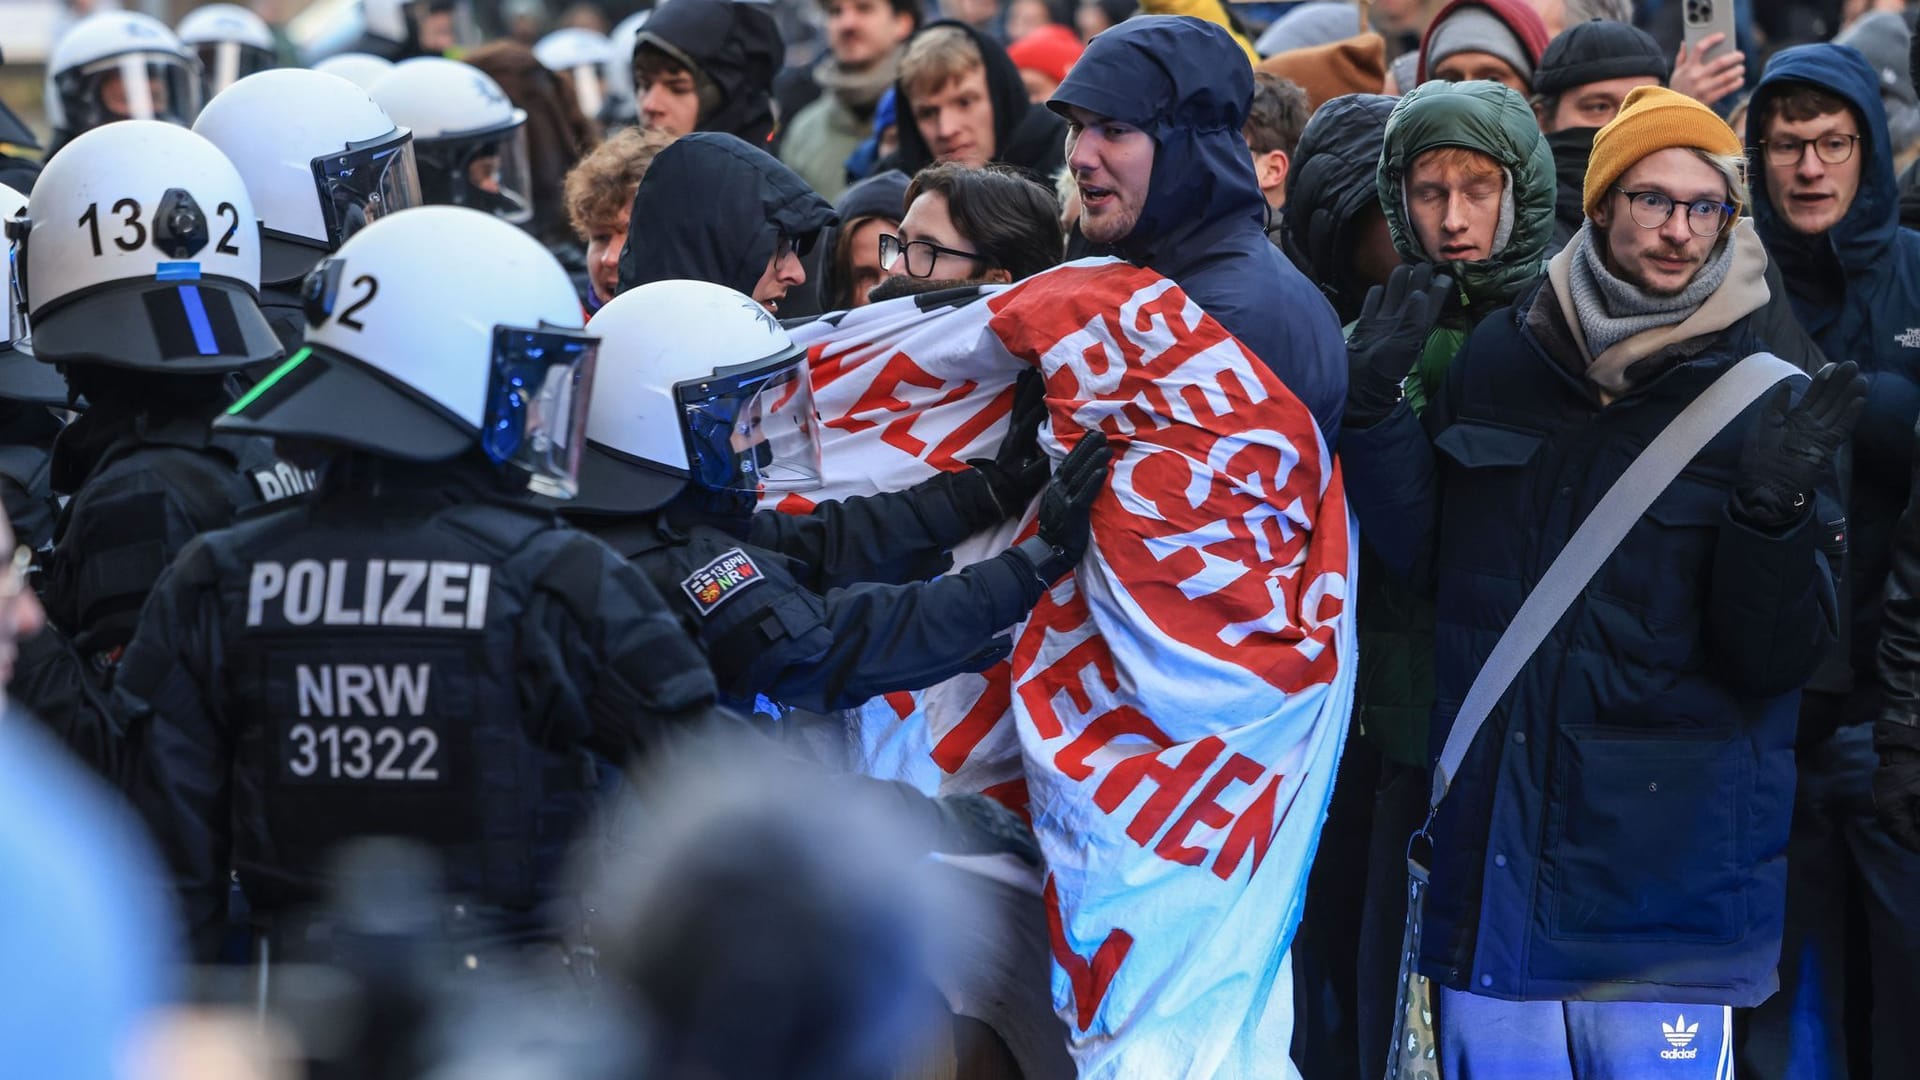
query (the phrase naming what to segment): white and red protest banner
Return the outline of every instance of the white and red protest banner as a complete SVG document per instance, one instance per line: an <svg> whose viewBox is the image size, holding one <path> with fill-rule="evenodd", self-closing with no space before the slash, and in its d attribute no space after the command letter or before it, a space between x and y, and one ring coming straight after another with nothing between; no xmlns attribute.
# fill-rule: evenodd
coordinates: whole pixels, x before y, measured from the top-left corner
<svg viewBox="0 0 1920 1080"><path fill-rule="evenodd" d="M912 299L877 305L795 331L811 348L815 397L825 423L826 498L896 489L995 449L1010 407L1013 377L1030 365L1044 373L1050 414L1040 440L1057 461L1092 427L1106 432L1115 455L1110 485L1093 509L1094 546L1078 570L1053 588L1018 629L1009 661L915 695L893 695L866 708L870 763L934 767L941 789L987 791L1030 814L1045 854L1056 1000L1082 1077L1290 1077L1291 992L1284 967L1346 730L1356 665L1352 597L1355 545L1337 464L1304 405L1167 278L1119 262L1084 262L1063 267L968 304L924 309ZM1017 522L956 552L961 563L995 554L1032 525Z"/></svg>

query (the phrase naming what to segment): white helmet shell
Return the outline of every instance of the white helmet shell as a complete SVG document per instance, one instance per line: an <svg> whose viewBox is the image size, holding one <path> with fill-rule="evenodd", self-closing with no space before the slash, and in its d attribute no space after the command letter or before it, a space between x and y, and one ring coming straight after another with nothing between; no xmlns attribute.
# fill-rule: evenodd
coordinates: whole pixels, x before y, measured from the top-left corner
<svg viewBox="0 0 1920 1080"><path fill-rule="evenodd" d="M142 13L115 10L95 12L72 26L57 42L48 61L44 100L48 121L55 130L75 134L115 119L163 119L183 125L191 122L200 105L202 75L196 55L163 22ZM128 100L126 113L108 114L94 98L96 79L119 75ZM165 100L150 90L155 80L165 88ZM130 78L142 65L147 69L144 77Z"/></svg>
<svg viewBox="0 0 1920 1080"><path fill-rule="evenodd" d="M417 141L425 142L446 137L498 131L523 124L527 114L515 107L502 88L483 71L465 63L438 57L417 57L400 62L371 88L370 94L396 123L411 128Z"/></svg>
<svg viewBox="0 0 1920 1080"><path fill-rule="evenodd" d="M29 200L30 225L20 251L36 355L42 360L96 362L184 373L234 370L272 357L281 351L257 305L260 265L260 233L251 198L236 168L214 144L184 128L152 121L124 121L81 134L49 160Z"/></svg>
<svg viewBox="0 0 1920 1080"><path fill-rule="evenodd" d="M372 54L355 52L335 55L313 65L312 70L346 79L363 89L370 92L373 85L394 67L393 62Z"/></svg>
<svg viewBox="0 0 1920 1080"><path fill-rule="evenodd" d="M476 211L430 205L383 218L355 234L308 278L303 292L308 318L306 348L241 400L220 423L226 429L317 438L412 460L444 460L483 444L492 417L501 341L523 331L590 352L579 303L565 270L543 246L523 230ZM585 386L566 395L550 405L563 414L584 406Z"/></svg>
<svg viewBox="0 0 1920 1080"><path fill-rule="evenodd" d="M705 471L708 487L725 487L714 478L734 475L737 460L718 470L703 470L701 439L693 430L699 406L722 384L746 374L752 387L764 386L767 376L798 379L789 415L801 425L799 460L810 455L813 486L818 482L818 444L804 353L777 321L749 296L724 286L692 280L667 280L642 285L621 293L596 312L587 329L603 341L587 421L587 449L575 506L585 511L636 512L657 507L691 479L698 482ZM775 490L771 478L762 472L756 483ZM759 432L776 441L781 438L763 427ZM787 489L800 490L809 485L788 484Z"/></svg>
<svg viewBox="0 0 1920 1080"><path fill-rule="evenodd" d="M278 282L301 277L325 252L338 247L355 226L417 203L417 186L407 132L397 127L366 91L341 78L314 71L281 68L247 78L210 101L193 128L228 155L244 180L268 237L263 281ZM351 226L340 219L350 197L359 219ZM346 182L335 183L339 171L360 187L349 193ZM340 170L331 169L336 159L347 164ZM395 169L400 171L387 178L378 174Z"/></svg>
<svg viewBox="0 0 1920 1080"><path fill-rule="evenodd" d="M0 398L61 407L68 403L67 387L63 376L50 365L38 363L30 353L29 325L19 302L11 257L0 257L0 302L5 304L6 315L0 321L0 329L6 332L6 340L0 340ZM0 184L0 222L24 215L29 203L27 196Z"/></svg>
<svg viewBox="0 0 1920 1080"><path fill-rule="evenodd" d="M213 3L194 9L179 22L176 32L183 43L190 46L218 42L235 42L271 52L277 47L271 29L259 16L245 7L229 3Z"/></svg>
<svg viewBox="0 0 1920 1080"><path fill-rule="evenodd" d="M195 51L201 63L209 98L216 96L241 78L274 67L276 60L276 43L270 28L257 14L236 4L215 3L196 8L180 21L176 30L182 42Z"/></svg>

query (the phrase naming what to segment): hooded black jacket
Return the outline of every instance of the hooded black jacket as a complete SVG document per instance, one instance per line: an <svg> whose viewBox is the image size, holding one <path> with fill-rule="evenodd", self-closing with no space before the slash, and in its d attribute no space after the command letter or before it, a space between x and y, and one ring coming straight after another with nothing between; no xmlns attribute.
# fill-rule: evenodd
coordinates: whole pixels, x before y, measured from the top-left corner
<svg viewBox="0 0 1920 1080"><path fill-rule="evenodd" d="M1020 74L1001 44L971 27L953 20L931 23L914 36L941 27L957 27L969 35L977 45L985 65L985 77L995 117L995 152L991 160L1029 170L1044 184L1051 186L1056 173L1064 164L1065 121L1047 110L1031 104ZM934 162L934 155L913 121L905 84L896 81L896 97L899 104L898 151L876 167L876 173L892 167L912 176Z"/></svg>
<svg viewBox="0 0 1920 1080"><path fill-rule="evenodd" d="M807 256L822 230L838 221L832 207L775 157L730 135L707 131L683 137L659 153L636 192L626 242L619 264L619 290L655 281L687 278L719 284L751 295L783 235L789 237L799 255Z"/></svg>
<svg viewBox="0 0 1920 1080"><path fill-rule="evenodd" d="M767 146L775 125L770 94L785 53L778 28L764 5L718 0L682 0L658 7L638 37L635 50L652 45L712 84L720 100L710 106L703 100L698 130L729 133L760 147Z"/></svg>
<svg viewBox="0 0 1920 1080"><path fill-rule="evenodd" d="M1354 219L1367 207L1379 208L1375 174L1384 141L1385 124L1397 98L1374 94L1352 94L1331 98L1313 115L1302 132L1293 159L1297 163L1287 179L1287 208L1283 236L1284 248L1295 264L1330 300L1342 325L1357 318L1366 294L1366 283L1354 281Z"/></svg>
<svg viewBox="0 0 1920 1080"><path fill-rule="evenodd" d="M1141 128L1155 140L1156 150L1146 198L1132 233L1113 247L1122 258L1166 275L1262 361L1308 406L1331 446L1336 442L1346 392L1347 370L1345 346L1331 305L1264 235L1267 209L1242 132L1253 91L1252 72L1239 45L1222 28L1192 17L1150 16L1131 19L1097 37L1047 104L1057 112L1073 106Z"/></svg>

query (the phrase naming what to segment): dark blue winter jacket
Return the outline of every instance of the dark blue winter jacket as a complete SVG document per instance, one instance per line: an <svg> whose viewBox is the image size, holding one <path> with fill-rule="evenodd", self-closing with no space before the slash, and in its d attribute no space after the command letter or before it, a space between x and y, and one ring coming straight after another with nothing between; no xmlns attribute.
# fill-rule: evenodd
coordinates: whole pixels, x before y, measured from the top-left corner
<svg viewBox="0 0 1920 1080"><path fill-rule="evenodd" d="M1612 999L1754 1006L1774 990L1784 908L1785 856L1795 781L1793 749L1798 692L1836 631L1832 582L1816 549L1814 515L1775 537L1732 519L1728 503L1757 404L1716 437L1638 521L1527 664L1477 734L1434 824L1434 864L1419 966L1447 986L1504 999ZM1673 350L1666 368L1609 405L1597 400L1549 283L1480 322L1451 366L1439 395L1419 420L1404 404L1375 427L1345 430L1342 454L1361 529L1400 573L1433 589L1438 613L1432 750L1437 757L1472 681L1523 602L1580 524L1637 454L1736 359L1762 348L1752 315Z"/></svg>
<svg viewBox="0 0 1920 1080"><path fill-rule="evenodd" d="M1872 681L1894 525L1907 501L1915 419L1920 413L1920 233L1899 226L1899 196L1876 70L1852 47L1818 43L1783 50L1769 60L1749 107L1747 144L1759 146L1768 99L1792 83L1813 84L1850 102L1863 138L1855 153L1863 161L1859 187L1847 215L1823 235L1808 237L1793 232L1771 204L1764 161L1756 152L1752 167L1755 219L1767 249L1786 277L1795 314L1829 361L1856 360L1872 381L1867 410L1855 435L1850 514L1852 532L1847 574L1851 604L1849 650L1855 682ZM1870 719L1871 695L1861 695L1853 719Z"/></svg>
<svg viewBox="0 0 1920 1080"><path fill-rule="evenodd" d="M1224 29L1192 17L1152 16L1132 18L1098 36L1047 104L1058 113L1073 105L1145 130L1157 144L1149 193L1133 232L1114 247L1119 256L1167 276L1265 363L1308 408L1333 446L1346 394L1346 352L1332 306L1271 242L1265 233L1266 207L1242 132L1253 91L1252 73L1243 52Z"/></svg>

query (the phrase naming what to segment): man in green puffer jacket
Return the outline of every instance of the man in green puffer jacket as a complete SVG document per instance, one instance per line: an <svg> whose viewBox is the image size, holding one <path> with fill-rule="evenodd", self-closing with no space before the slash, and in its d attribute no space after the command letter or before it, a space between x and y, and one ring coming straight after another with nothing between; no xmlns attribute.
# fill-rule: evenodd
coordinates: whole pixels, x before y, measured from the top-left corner
<svg viewBox="0 0 1920 1080"><path fill-rule="evenodd" d="M1399 290L1387 289L1388 297L1414 295L1439 306L1439 316L1423 345L1409 351L1403 392L1417 412L1424 408L1471 329L1485 315L1508 304L1542 272L1554 225L1556 179L1551 151L1524 97L1499 83L1427 82L1402 98L1389 117L1376 180L1381 207L1398 253L1416 268L1395 270ZM1391 1027L1400 938L1405 916L1405 853L1408 839L1424 817L1428 787L1428 725L1433 702L1434 611L1430 600L1398 587L1363 548L1360 588L1361 663L1357 701L1361 731L1383 756L1373 818L1359 957L1357 1013L1363 1075L1380 1076ZM1365 312L1349 329L1349 349L1391 347L1374 333L1395 311ZM1350 401L1344 425L1362 428L1380 419L1396 402Z"/></svg>

